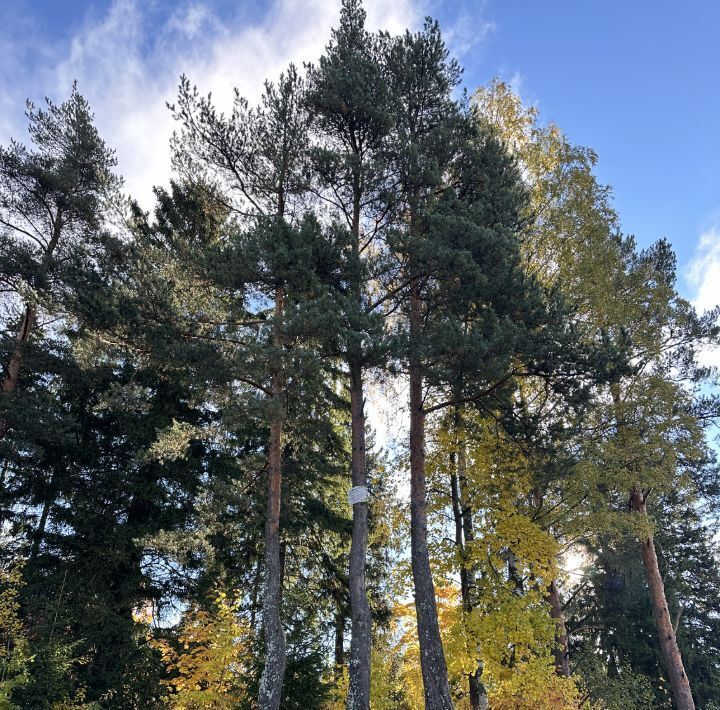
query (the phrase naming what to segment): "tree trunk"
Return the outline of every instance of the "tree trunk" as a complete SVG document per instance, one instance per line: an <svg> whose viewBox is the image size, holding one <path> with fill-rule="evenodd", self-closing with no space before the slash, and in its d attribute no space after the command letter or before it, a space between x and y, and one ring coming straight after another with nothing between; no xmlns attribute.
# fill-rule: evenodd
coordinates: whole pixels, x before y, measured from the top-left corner
<svg viewBox="0 0 720 710"><path fill-rule="evenodd" d="M368 539L368 502L358 502L353 505L353 524L349 574L349 585L351 609L352 630L349 669L349 685L346 706L347 710L368 710L370 701L371 629L371 615L366 592L365 568ZM367 486L365 427L362 374L361 366L357 363L352 363L350 367L351 421L352 445L351 473L353 486Z"/></svg>
<svg viewBox="0 0 720 710"><path fill-rule="evenodd" d="M265 663L261 677L258 702L260 710L279 710L286 663L286 647L280 612L282 589L282 577L280 545L281 474L282 447L282 402L283 384L281 374L277 371L272 378L271 392L274 405L271 422L268 461L268 493L265 529L265 579L263 601L263 621L265 645ZM282 319L284 304L284 294L282 288L276 288L274 345L278 348L282 343Z"/></svg>
<svg viewBox="0 0 720 710"><path fill-rule="evenodd" d="M461 438L458 443L457 466L459 492L459 497L464 545L471 543L474 539L473 519L467 480L467 454L464 439ZM472 710L488 710L488 698L486 689L481 679L483 671L483 663L478 658L478 665L474 672L468 676L470 702ZM475 607L476 568L465 566L465 581L461 581L464 611L469 615ZM478 646L478 657L480 651Z"/></svg>
<svg viewBox="0 0 720 710"><path fill-rule="evenodd" d="M33 328L35 315L33 307L27 303L18 335L16 339L16 344L7 366L0 388L0 392L7 394L14 392L17 386L23 359L25 345L29 338ZM4 437L7 432L8 426L7 418L4 416L0 416L0 440Z"/></svg>
<svg viewBox="0 0 720 710"><path fill-rule="evenodd" d="M420 656L424 687L426 710L453 710L448 680L446 663L440 635L434 587L430 566L427 536L426 487L424 438L425 416L423 408L423 382L420 360L414 345L418 342L421 326L421 305L419 295L419 283L412 286L410 298L410 330L411 348L410 359L410 463L411 485L410 497L411 517L411 559L415 593L415 599Z"/></svg>
<svg viewBox="0 0 720 710"><path fill-rule="evenodd" d="M345 630L345 616L342 612L339 600L335 618L335 633L334 656L334 677L336 681L342 676L343 668L345 664L344 634Z"/></svg>
<svg viewBox="0 0 720 710"><path fill-rule="evenodd" d="M250 606L250 626L253 631L255 631L256 623L256 618L258 606L258 601L260 581L262 574L262 565L260 559L257 560L251 595Z"/></svg>
<svg viewBox="0 0 720 710"><path fill-rule="evenodd" d="M458 548L462 562L460 572L462 605L465 614L470 614L474 608L472 596L472 588L474 584L473 571L465 565L464 555L465 551L465 543L473 538L468 537L466 519L472 529L471 514L464 514L464 507L461 501L461 488L458 475L453 472L451 480L451 486L454 522L455 522L455 543ZM487 694L481 679L483 668L482 662L478 661L478 665L475 671L468 675L468 686L471 710L487 710L488 706ZM458 470L460 470L460 465L458 461Z"/></svg>
<svg viewBox="0 0 720 710"><path fill-rule="evenodd" d="M640 541L645 574L649 589L652 609L664 662L668 672L673 697L677 710L694 710L695 707L688 679L685 670L670 616L663 583L659 568L653 536L649 536ZM633 511L643 516L647 516L646 502L643 493L636 487L631 494L630 503Z"/></svg>
<svg viewBox="0 0 720 710"><path fill-rule="evenodd" d="M48 518L51 506L54 501L49 499L44 502L37 528L33 536L33 540L29 559L31 563L35 561L39 553L40 547L44 538Z"/></svg>
<svg viewBox="0 0 720 710"><path fill-rule="evenodd" d="M7 394L14 392L17 386L20 372L22 365L25 346L34 328L36 315L34 307L26 301L25 311L14 349L7 366L0 388L0 392ZM43 255L40 268L43 279L49 271L51 259L62 235L62 227L64 222L62 212L58 211L52 222L53 228L52 235ZM6 417L0 415L0 439L4 438L9 426Z"/></svg>
<svg viewBox="0 0 720 710"><path fill-rule="evenodd" d="M562 602L556 583L553 581L548 589L547 600L550 606L550 615L555 621L556 630L555 635L556 646L554 651L556 671L558 675L568 677L571 675L570 668L568 638L564 617Z"/></svg>
<svg viewBox="0 0 720 710"><path fill-rule="evenodd" d="M368 538L368 502L359 502L352 505L353 523L349 570L349 582L351 617L351 639L348 692L346 702L346 710L370 710L370 683L372 622L369 604L367 598L365 573ZM351 474L352 486L367 486L367 476L362 361L362 351L351 353L349 365L350 374L351 422ZM360 260L360 223L362 190L359 175L356 171L353 181L352 232L354 240L353 246L356 258ZM362 286L359 274L352 287L358 306L362 307Z"/></svg>

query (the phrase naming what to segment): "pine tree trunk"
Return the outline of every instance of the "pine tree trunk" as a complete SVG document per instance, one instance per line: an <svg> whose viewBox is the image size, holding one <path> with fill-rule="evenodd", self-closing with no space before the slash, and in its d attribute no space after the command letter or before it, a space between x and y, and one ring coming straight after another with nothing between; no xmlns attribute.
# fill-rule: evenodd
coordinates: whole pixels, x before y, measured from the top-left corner
<svg viewBox="0 0 720 710"><path fill-rule="evenodd" d="M368 538L368 502L360 502L353 505L353 523L349 570L349 583L351 614L351 639L348 692L346 702L346 710L370 710L370 683L372 618L367 598L365 573ZM363 390L362 353L351 353L349 367L350 373L351 423L351 474L352 486L367 486L367 471ZM351 229L354 239L355 257L360 259L360 217L361 191L359 176L355 175L353 186L353 213ZM354 294L360 306L362 295L359 277L353 285Z"/></svg>
<svg viewBox="0 0 720 710"><path fill-rule="evenodd" d="M27 303L18 335L16 339L16 344L6 368L6 371L0 386L0 392L7 394L14 392L17 386L23 359L23 354L25 345L29 338L33 328L34 322L34 308L28 303ZM4 416L0 416L0 440L4 437L7 432L8 426L7 420Z"/></svg>
<svg viewBox="0 0 720 710"><path fill-rule="evenodd" d="M263 621L265 645L265 663L261 677L258 702L259 710L276 710L280 709L281 695L286 663L286 646L280 611L282 592L282 568L280 546L281 472L282 450L282 406L281 399L283 388L281 376L277 371L272 377L272 395L274 407L271 422L268 461L268 493L265 529L265 580L263 602ZM277 348L283 343L281 333L284 302L284 294L282 288L277 288L276 293L275 315L276 319L274 343Z"/></svg>
<svg viewBox="0 0 720 710"><path fill-rule="evenodd" d="M370 696L371 616L366 591L365 570L368 539L368 502L361 502L353 505L353 524L349 574L352 629L349 670L349 686L346 706L348 710L369 710ZM362 370L360 364L354 363L350 367L351 423L352 442L351 469L353 486L367 486L365 428L362 375Z"/></svg>
<svg viewBox="0 0 720 710"><path fill-rule="evenodd" d="M555 621L556 628L555 635L556 647L554 651L556 672L559 675L567 677L571 676L569 653L568 639L564 617L562 602L556 583L553 581L548 589L547 600L550 606L550 615Z"/></svg>
<svg viewBox="0 0 720 710"><path fill-rule="evenodd" d="M23 360L25 346L34 328L36 315L35 310L28 301L25 305L25 311L14 349L7 366L0 388L0 392L4 394L12 393L16 389ZM53 227L52 235L43 255L40 267L40 273L43 279L47 275L52 257L61 237L64 220L62 214L59 210L52 222ZM0 440L7 434L8 424L6 417L0 416Z"/></svg>
<svg viewBox="0 0 720 710"><path fill-rule="evenodd" d="M424 687L426 710L453 710L448 680L446 663L440 635L435 594L430 565L427 536L426 484L424 440L425 414L423 408L423 382L420 361L413 344L418 342L421 326L421 307L419 295L419 286L416 282L412 288L410 298L410 337L411 341L410 368L410 463L411 485L410 497L411 517L411 559L415 593L415 601L421 665Z"/></svg>
<svg viewBox="0 0 720 710"><path fill-rule="evenodd" d="M659 569L653 536L649 536L641 541L641 548L645 574L649 589L652 609L662 654L668 673L674 702L678 710L694 710L695 706L674 630L671 621L662 578ZM630 501L632 510L640 515L647 516L646 502L643 493L636 488L632 493Z"/></svg>

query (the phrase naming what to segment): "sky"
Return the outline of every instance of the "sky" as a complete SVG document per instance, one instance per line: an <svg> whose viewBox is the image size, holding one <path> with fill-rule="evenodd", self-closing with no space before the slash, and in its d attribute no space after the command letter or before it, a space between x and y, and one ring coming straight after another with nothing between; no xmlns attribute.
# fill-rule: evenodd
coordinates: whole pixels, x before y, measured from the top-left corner
<svg viewBox="0 0 720 710"><path fill-rule="evenodd" d="M645 247L661 236L670 239L678 255L680 291L703 309L720 302L720 55L717 49L720 4L708 0L602 0L365 0L369 25L396 32L419 27L427 14L439 19L451 50L465 67L464 84L470 91L498 76L512 83L524 100L538 106L542 120L557 123L575 143L593 148L600 157L596 172L601 182L612 186L623 229ZM116 150L128 190L148 208L152 205L152 185L166 183L170 175L168 141L174 125L165 103L174 99L179 75L185 73L203 94L211 90L220 107L229 107L234 85L251 100L259 94L264 77L274 78L291 60L299 63L319 57L340 10L337 0L0 0L0 143L25 138L25 99L40 103L45 95L59 102L68 95L74 78L93 106L101 133Z"/></svg>

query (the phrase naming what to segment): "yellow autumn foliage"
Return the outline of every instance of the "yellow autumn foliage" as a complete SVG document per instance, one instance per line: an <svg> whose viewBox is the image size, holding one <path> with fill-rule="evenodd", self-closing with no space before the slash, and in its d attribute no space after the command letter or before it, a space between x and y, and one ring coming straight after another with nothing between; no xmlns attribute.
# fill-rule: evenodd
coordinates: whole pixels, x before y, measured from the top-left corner
<svg viewBox="0 0 720 710"><path fill-rule="evenodd" d="M434 544L436 555L445 559L436 566L436 577L456 578L462 567L472 570L474 581L472 613L463 614L458 586L438 588L438 603L445 650L451 684L458 696L457 707L462 708L467 701L467 675L482 664L482 678L492 710L575 710L582 707L581 695L575 679L558 676L554 665L555 627L546 599L550 583L559 578L558 559L561 547L552 533L535 520L533 513L533 466L510 438L490 422L466 413L472 425L464 429L443 422L433 432L431 453L428 458L436 490L445 488L458 458L459 447L464 446L466 502L474 512L474 535L460 551L448 534ZM439 521L450 506L449 495L444 499L436 498L432 512ZM406 651L406 658L413 663L412 652ZM447 593L454 589L454 599Z"/></svg>
<svg viewBox="0 0 720 710"><path fill-rule="evenodd" d="M177 644L162 638L149 637L149 643L160 652L165 666L171 678L162 682L171 690L166 703L175 710L218 710L234 708L247 698L248 667L251 662L251 630L249 625L238 616L236 605L228 600L225 592L218 592L209 611L194 605L185 613L177 637Z"/></svg>
<svg viewBox="0 0 720 710"><path fill-rule="evenodd" d="M445 585L436 587L436 594L439 624L451 683L455 684L476 668L477 661L472 652L472 641L468 634L462 611L459 588L455 585ZM402 657L401 675L405 701L412 710L421 710L425 706L414 603L397 604L394 610L394 615L398 623L399 634L396 650ZM457 704L458 710L463 708L463 704Z"/></svg>

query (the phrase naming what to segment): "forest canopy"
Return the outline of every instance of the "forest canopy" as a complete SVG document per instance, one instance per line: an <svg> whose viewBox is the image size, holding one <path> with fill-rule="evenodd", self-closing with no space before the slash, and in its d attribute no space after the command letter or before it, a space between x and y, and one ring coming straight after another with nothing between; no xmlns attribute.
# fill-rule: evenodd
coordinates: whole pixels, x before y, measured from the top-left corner
<svg viewBox="0 0 720 710"><path fill-rule="evenodd" d="M125 189L113 148L104 141L78 84L63 101L27 106L28 133L0 149L0 708L27 710L116 709L405 710L712 710L720 708L720 575L717 527L720 480L714 437L720 410L716 371L703 365L701 352L720 343L719 309L699 313L678 291L676 256L666 239L643 249L622 228L609 187L598 182L594 150L577 145L499 78L468 92L435 20L399 35L368 30L361 0L343 0L340 20L319 60L269 78L257 103L237 94L227 112L183 74L173 103L172 178L147 211ZM393 421L400 438L370 422Z"/></svg>

